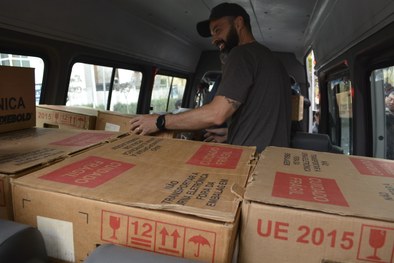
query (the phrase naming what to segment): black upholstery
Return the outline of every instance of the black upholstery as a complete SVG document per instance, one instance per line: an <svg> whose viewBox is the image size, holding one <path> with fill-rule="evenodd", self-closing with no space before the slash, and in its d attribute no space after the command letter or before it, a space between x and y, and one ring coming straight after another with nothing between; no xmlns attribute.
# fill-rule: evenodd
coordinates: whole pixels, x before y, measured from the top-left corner
<svg viewBox="0 0 394 263"><path fill-rule="evenodd" d="M96 248L93 252L83 263L145 263L158 263L156 262L165 263L185 263L198 262L192 260L160 254L152 252L135 249L131 248L123 247L111 244L103 244Z"/></svg>
<svg viewBox="0 0 394 263"><path fill-rule="evenodd" d="M309 133L301 132L296 132L292 135L291 142L291 147L294 148L309 150L313 150L323 152L339 153L343 153L343 150L341 148L337 146L332 144L330 139L328 135L326 134Z"/></svg>
<svg viewBox="0 0 394 263"><path fill-rule="evenodd" d="M48 259L43 238L40 232L36 228L26 225L7 220L0 219L0 263L41 263L48 262Z"/></svg>

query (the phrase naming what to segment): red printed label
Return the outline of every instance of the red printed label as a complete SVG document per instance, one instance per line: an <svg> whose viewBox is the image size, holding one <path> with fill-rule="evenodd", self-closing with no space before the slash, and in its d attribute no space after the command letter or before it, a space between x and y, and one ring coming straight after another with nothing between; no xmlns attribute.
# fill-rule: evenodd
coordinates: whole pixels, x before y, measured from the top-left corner
<svg viewBox="0 0 394 263"><path fill-rule="evenodd" d="M211 231L207 231L186 226L157 221L145 218L137 217L130 215L121 214L103 210L101 222L101 239L104 241L135 248L147 250L178 257L182 257L199 260L206 262L215 262L215 255L216 233Z"/></svg>
<svg viewBox="0 0 394 263"><path fill-rule="evenodd" d="M242 153L242 149L237 149L228 147L218 146L203 145L192 157L192 158L187 161L187 164L217 168L234 169L236 168L239 161Z"/></svg>
<svg viewBox="0 0 394 263"><path fill-rule="evenodd" d="M376 226L368 225L362 225L359 247L358 252L357 259L364 261L388 263L393 262L394 256L394 228L388 228Z"/></svg>
<svg viewBox="0 0 394 263"><path fill-rule="evenodd" d="M51 143L52 145L69 146L86 146L98 143L105 140L109 138L114 134L110 133L92 133L86 132L88 133L81 133L70 137L60 141L58 141Z"/></svg>
<svg viewBox="0 0 394 263"><path fill-rule="evenodd" d="M328 179L316 177L291 174L277 172L276 175L273 189L272 196L291 199L295 199L304 201L343 206L349 206L334 179Z"/></svg>
<svg viewBox="0 0 394 263"><path fill-rule="evenodd" d="M90 188L94 188L108 181L124 172L129 169L135 166L135 165L114 160L101 158L101 157L90 156L82 160L63 167L43 176L38 178L68 184L81 186Z"/></svg>
<svg viewBox="0 0 394 263"><path fill-rule="evenodd" d="M390 177L394 178L394 162L390 161L376 160L359 158L349 157L349 158L353 164L361 174L365 175L378 176L386 177Z"/></svg>

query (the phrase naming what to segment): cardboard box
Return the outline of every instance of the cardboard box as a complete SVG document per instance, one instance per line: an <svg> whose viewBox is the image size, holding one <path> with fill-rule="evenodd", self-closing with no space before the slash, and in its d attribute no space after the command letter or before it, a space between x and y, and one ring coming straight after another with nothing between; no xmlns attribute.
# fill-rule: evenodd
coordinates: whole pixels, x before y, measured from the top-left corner
<svg viewBox="0 0 394 263"><path fill-rule="evenodd" d="M64 260L80 262L84 260L97 244L110 243L157 252L174 256L201 260L207 262L230 262L233 254L234 241L237 233L239 212L242 193L254 160L255 148L206 143L147 136L130 135L116 141L93 149L47 168L22 177L13 181L13 192L16 221L37 226L44 235L44 239L53 246L47 249L50 256Z"/></svg>
<svg viewBox="0 0 394 263"><path fill-rule="evenodd" d="M268 147L262 154L246 190L242 207L240 250L239 262L269 262L394 262L394 162L387 160L284 148Z"/></svg>
<svg viewBox="0 0 394 263"><path fill-rule="evenodd" d="M43 128L58 128L79 129L94 130L96 126L96 119L98 114L98 110L91 108L80 107L74 106L52 105L37 105L36 110L36 126Z"/></svg>
<svg viewBox="0 0 394 263"><path fill-rule="evenodd" d="M135 115L127 114L123 114L111 111L98 111L98 113L95 130L96 129L97 130L118 131L129 132L130 128L130 121Z"/></svg>
<svg viewBox="0 0 394 263"><path fill-rule="evenodd" d="M13 218L11 193L10 188L10 181L15 178L19 177L28 173L48 166L61 160L69 157L91 147L116 139L122 133L92 131L72 130L46 129L42 128L32 128L0 134L0 218L9 219Z"/></svg>
<svg viewBox="0 0 394 263"><path fill-rule="evenodd" d="M130 132L130 120L137 115L125 114L120 113L112 111L98 111L98 114L96 122L96 130L116 131L125 132ZM153 136L166 137L171 138L175 138L176 133L172 131L162 131L151 135Z"/></svg>
<svg viewBox="0 0 394 263"><path fill-rule="evenodd" d="M291 96L292 106L292 121L299 121L303 120L303 116L304 110L303 112L304 106L304 97L300 95L293 95Z"/></svg>
<svg viewBox="0 0 394 263"><path fill-rule="evenodd" d="M4 132L33 127L35 126L35 91L34 68L29 68L0 66L0 132Z"/></svg>

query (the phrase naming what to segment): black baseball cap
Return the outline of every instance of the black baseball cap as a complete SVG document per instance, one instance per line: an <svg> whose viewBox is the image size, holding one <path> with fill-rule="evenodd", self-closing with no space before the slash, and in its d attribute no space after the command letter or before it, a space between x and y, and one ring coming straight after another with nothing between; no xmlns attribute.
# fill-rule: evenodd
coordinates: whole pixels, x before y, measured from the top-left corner
<svg viewBox="0 0 394 263"><path fill-rule="evenodd" d="M203 37L210 37L211 35L210 29L209 24L210 26L210 21L219 19L220 18L227 16L232 16L236 17L238 16L242 16L246 24L250 24L250 18L248 14L245 10L244 8L237 4L233 3L221 3L213 8L210 15L208 20L206 20L202 21L197 24L197 30L199 34Z"/></svg>

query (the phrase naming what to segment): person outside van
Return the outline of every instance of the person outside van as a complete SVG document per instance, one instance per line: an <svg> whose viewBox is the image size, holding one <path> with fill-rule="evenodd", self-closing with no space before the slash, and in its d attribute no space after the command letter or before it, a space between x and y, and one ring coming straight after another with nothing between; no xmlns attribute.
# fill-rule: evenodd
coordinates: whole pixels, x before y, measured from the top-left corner
<svg viewBox="0 0 394 263"><path fill-rule="evenodd" d="M386 134L387 139L386 152L386 158L389 159L394 160L394 89L392 89L385 98L386 114L386 128L387 136Z"/></svg>
<svg viewBox="0 0 394 263"><path fill-rule="evenodd" d="M228 132L222 133L229 144L248 146L256 146L258 152L262 152L268 145L288 147L290 142L291 122L291 91L289 77L284 67L269 49L256 41L251 31L250 18L246 11L239 5L231 3L222 3L213 8L208 20L197 23L197 31L203 37L212 37L212 44L219 48L223 65L222 78L216 94L211 102L201 107L179 114L156 115L158 114L143 115L133 118L130 122L130 130L136 134L147 135L163 130L199 130L220 125L229 120ZM215 129L207 131L215 136Z"/></svg>

